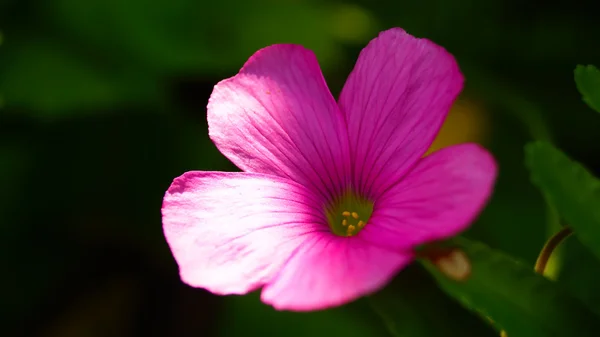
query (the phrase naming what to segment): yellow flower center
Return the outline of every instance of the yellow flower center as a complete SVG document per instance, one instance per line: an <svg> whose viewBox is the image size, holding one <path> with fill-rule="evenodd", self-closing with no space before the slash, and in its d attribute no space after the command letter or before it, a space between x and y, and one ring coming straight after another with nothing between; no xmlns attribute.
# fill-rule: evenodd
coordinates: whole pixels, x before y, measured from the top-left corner
<svg viewBox="0 0 600 337"><path fill-rule="evenodd" d="M340 236L353 236L366 226L373 212L373 202L362 197L358 196L351 192L346 192L340 197L333 201L326 209L326 213L329 225L333 233Z"/></svg>

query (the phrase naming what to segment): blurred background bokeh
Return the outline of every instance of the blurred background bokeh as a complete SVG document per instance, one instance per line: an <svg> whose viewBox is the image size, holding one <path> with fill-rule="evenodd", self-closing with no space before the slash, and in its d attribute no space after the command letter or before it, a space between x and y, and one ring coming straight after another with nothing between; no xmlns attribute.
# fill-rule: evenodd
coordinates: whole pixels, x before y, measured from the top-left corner
<svg viewBox="0 0 600 337"><path fill-rule="evenodd" d="M236 170L208 139L205 107L213 86L220 80L234 75L254 51L273 43L299 43L315 51L333 93L337 96L362 47L381 30L399 25L415 36L430 38L454 53L468 81L433 148L468 141L480 142L496 155L501 171L493 201L467 234L515 256L532 265L547 236L557 229L556 218L531 183L523 162L523 145L533 139L550 140L594 171L600 170L600 117L583 104L572 79L575 64L600 64L600 25L596 0L553 1L529 0L399 0L395 1L255 0L0 0L0 266L0 336L86 337L155 336L387 336L384 325L364 300L333 310L300 314L277 312L261 303L258 295L221 297L183 285L162 234L160 210L163 195L173 178L189 170ZM398 329L408 336L496 336L479 317L465 310L441 292L419 266L414 266L401 273L392 285L406 310L398 313ZM590 286L600 281L597 263L574 241L569 240L550 275L596 309L600 309L600 295Z"/></svg>

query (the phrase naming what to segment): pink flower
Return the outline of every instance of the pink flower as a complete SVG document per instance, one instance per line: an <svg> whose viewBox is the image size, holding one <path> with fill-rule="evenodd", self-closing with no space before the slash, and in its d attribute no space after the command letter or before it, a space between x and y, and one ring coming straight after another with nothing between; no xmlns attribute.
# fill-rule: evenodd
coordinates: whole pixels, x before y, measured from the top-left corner
<svg viewBox="0 0 600 337"><path fill-rule="evenodd" d="M262 288L262 301L282 310L308 311L340 305L376 291L414 259L413 248L429 241L447 238L464 230L475 218L492 192L497 169L493 157L477 144L466 144L448 147L423 158L463 85L463 78L453 56L429 40L415 38L398 28L383 32L363 50L336 103L327 86L313 52L296 45L274 45L260 50L249 59L238 74L217 84L208 103L209 134L219 150L245 172L188 172L175 179L165 195L162 211L165 237L179 266L181 279L189 285L206 289L216 294L243 294Z"/></svg>

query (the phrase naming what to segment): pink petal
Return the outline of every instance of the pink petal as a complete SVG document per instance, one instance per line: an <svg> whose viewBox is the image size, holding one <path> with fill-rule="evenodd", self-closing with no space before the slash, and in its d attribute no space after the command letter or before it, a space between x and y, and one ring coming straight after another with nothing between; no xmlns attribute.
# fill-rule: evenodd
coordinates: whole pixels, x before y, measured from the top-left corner
<svg viewBox="0 0 600 337"><path fill-rule="evenodd" d="M426 151L432 142L456 97L462 89L463 78L453 56L429 40L415 38L398 27L381 33L364 48L341 93L339 105L347 120L354 167L354 183L363 195L375 199L407 172Z"/></svg>
<svg viewBox="0 0 600 337"><path fill-rule="evenodd" d="M406 250L424 243L453 236L466 229L481 211L491 194L498 169L493 158L484 148L474 144L462 144L440 150L420 160L413 170L406 175L401 182L389 190L376 202L373 214L369 222L358 236L368 241L390 249Z"/></svg>
<svg viewBox="0 0 600 337"><path fill-rule="evenodd" d="M313 236L292 256L278 276L263 289L261 298L265 302L280 310L307 311L324 309L344 304L376 291L388 283L396 273L412 261L413 257L411 253L400 253L387 250L371 245L355 237L340 237L329 234L318 237Z"/></svg>
<svg viewBox="0 0 600 337"><path fill-rule="evenodd" d="M276 175L294 180L316 191L327 198L340 193L349 175L349 161L347 133L342 115L324 80L316 58L312 52L297 45L275 45L260 50L252 56L237 75L216 85L208 103L208 119L210 136L222 153L244 171Z"/></svg>
<svg viewBox="0 0 600 337"><path fill-rule="evenodd" d="M322 231L329 232L322 209L307 189L291 181L277 177L246 173L200 172L189 172L175 179L165 195L162 209L164 234L180 269L181 280L192 286L204 288L216 294L243 294L259 288L273 278L285 262L306 240Z"/></svg>

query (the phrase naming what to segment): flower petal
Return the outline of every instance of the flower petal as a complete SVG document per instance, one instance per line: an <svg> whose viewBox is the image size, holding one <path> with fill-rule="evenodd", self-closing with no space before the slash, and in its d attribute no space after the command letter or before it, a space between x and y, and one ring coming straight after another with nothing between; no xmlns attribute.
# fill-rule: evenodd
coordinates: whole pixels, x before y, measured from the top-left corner
<svg viewBox="0 0 600 337"><path fill-rule="evenodd" d="M373 243L395 250L406 250L427 242L451 237L466 229L482 209L492 192L497 172L496 164L491 154L477 144L461 144L440 150L420 160L416 166L404 177L402 181L386 192L377 202L371 219L358 236Z"/></svg>
<svg viewBox="0 0 600 337"><path fill-rule="evenodd" d="M344 304L374 292L386 285L395 275L400 270L413 260L412 253L398 253L371 245L357 237L341 237L328 234L319 237L313 236L293 255L276 278L263 288L261 299L279 310L308 311L324 309Z"/></svg>
<svg viewBox="0 0 600 337"><path fill-rule="evenodd" d="M181 280L192 286L204 288L216 294L243 294L259 288L274 276L293 252L308 238L328 230L322 210L307 189L294 182L278 177L247 173L201 172L189 172L175 179L165 195L162 209L164 234L180 269Z"/></svg>
<svg viewBox="0 0 600 337"><path fill-rule="evenodd" d="M354 184L364 196L375 199L407 172L426 151L432 142L456 97L462 89L463 78L453 56L439 46L428 40L415 38L398 27L381 33L364 48L340 95L339 105L347 120L354 174Z"/></svg>
<svg viewBox="0 0 600 337"><path fill-rule="evenodd" d="M209 101L208 110L209 135L222 153L244 171L276 175L294 180L330 198L340 192L349 176L349 161L347 133L343 117L323 78L316 58L312 52L297 45L275 45L260 50L251 57L237 75L216 85Z"/></svg>

